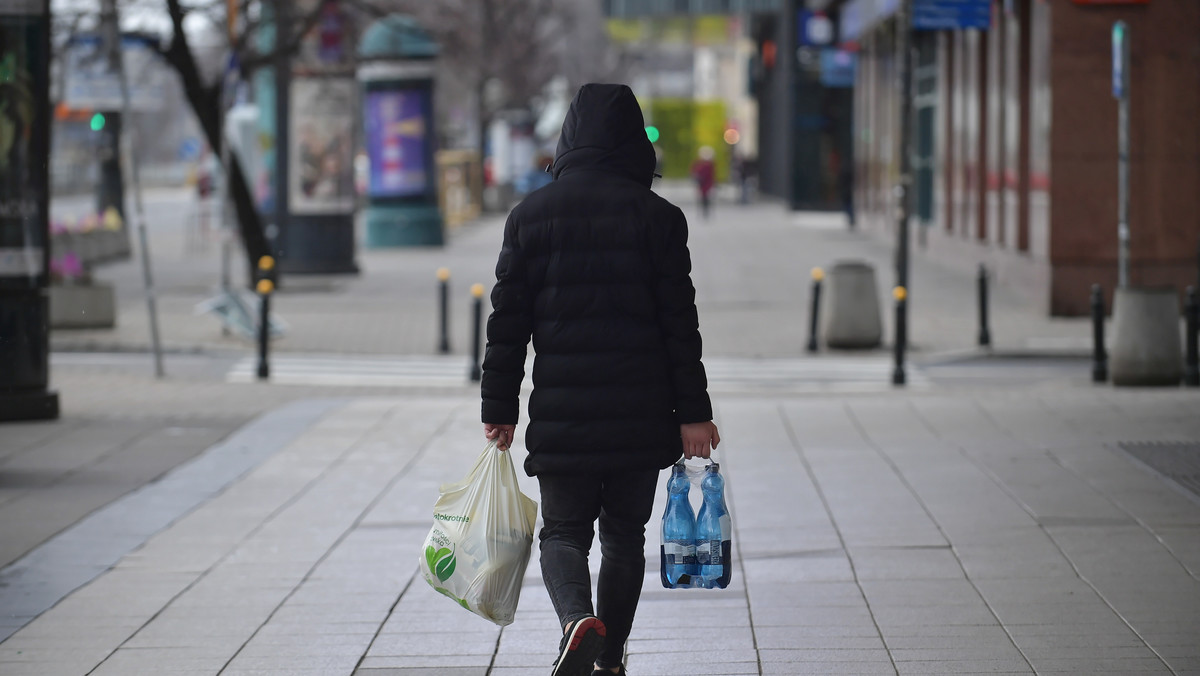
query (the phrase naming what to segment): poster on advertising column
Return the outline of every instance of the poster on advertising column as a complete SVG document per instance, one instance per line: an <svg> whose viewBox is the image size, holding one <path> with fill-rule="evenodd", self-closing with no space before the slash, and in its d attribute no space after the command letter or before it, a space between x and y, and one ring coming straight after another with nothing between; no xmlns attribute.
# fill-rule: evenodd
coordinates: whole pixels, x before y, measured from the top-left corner
<svg viewBox="0 0 1200 676"><path fill-rule="evenodd" d="M366 95L365 135L370 164L369 196L379 198L419 196L425 194L429 186L429 174L426 131L430 105L428 89L369 91Z"/></svg>
<svg viewBox="0 0 1200 676"><path fill-rule="evenodd" d="M353 153L355 104L357 95L356 80L340 77L305 77L293 79L291 86L290 134L292 147L289 156L289 204L293 214L341 214L354 212L355 192L353 176Z"/></svg>
<svg viewBox="0 0 1200 676"><path fill-rule="evenodd" d="M46 17L41 2L17 2L0 10L0 287L34 288L44 283L45 265L45 227L44 200L46 181L43 162L36 161L44 154L45 111L42 105L46 96L44 71L47 56L43 39Z"/></svg>

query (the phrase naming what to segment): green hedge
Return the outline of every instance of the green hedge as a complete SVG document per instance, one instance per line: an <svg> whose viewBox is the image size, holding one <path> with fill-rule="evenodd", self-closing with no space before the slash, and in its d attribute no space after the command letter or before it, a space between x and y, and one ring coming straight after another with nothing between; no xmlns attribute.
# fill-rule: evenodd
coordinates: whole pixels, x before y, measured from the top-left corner
<svg viewBox="0 0 1200 676"><path fill-rule="evenodd" d="M691 164L696 159L699 148L706 144L715 150L716 180L720 183L728 178L730 157L729 147L723 139L727 117L724 103L719 101L696 101L685 99L660 98L650 101L647 124L651 124L659 130L660 136L657 145L663 156L662 173L665 178L689 178Z"/></svg>

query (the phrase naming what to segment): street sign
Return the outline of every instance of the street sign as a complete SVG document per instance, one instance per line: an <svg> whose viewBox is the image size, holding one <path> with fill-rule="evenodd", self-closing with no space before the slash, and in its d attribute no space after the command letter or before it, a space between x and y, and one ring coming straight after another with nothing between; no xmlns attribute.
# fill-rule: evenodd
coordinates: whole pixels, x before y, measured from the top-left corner
<svg viewBox="0 0 1200 676"><path fill-rule="evenodd" d="M912 8L913 13L912 26L915 30L934 30L989 29L991 20L991 0L914 0Z"/></svg>
<svg viewBox="0 0 1200 676"><path fill-rule="evenodd" d="M1125 98L1128 92L1128 74L1129 53L1128 28L1124 21L1118 21L1113 25L1112 34L1112 89L1114 98L1119 100Z"/></svg>
<svg viewBox="0 0 1200 676"><path fill-rule="evenodd" d="M835 35L832 22L823 12L801 11L798 16L798 33L800 45L805 46L825 46L833 43Z"/></svg>
<svg viewBox="0 0 1200 676"><path fill-rule="evenodd" d="M80 34L72 37L66 45L63 61L64 81L63 99L71 108L118 112L123 107L121 79L105 51L104 41L99 34ZM147 38L125 34L120 40L131 110L141 112L161 110L165 99L167 67Z"/></svg>

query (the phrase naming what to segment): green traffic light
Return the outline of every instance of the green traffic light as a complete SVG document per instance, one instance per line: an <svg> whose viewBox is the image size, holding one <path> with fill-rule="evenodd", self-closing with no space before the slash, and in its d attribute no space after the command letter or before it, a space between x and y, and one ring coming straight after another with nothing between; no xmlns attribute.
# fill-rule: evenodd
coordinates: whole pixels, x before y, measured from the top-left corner
<svg viewBox="0 0 1200 676"><path fill-rule="evenodd" d="M647 126L645 129L648 138L651 143L654 143L658 141L660 136L659 131L656 127L652 126Z"/></svg>
<svg viewBox="0 0 1200 676"><path fill-rule="evenodd" d="M101 113L95 113L91 119L90 124L90 128L94 131L99 131L103 129L106 121L105 116Z"/></svg>

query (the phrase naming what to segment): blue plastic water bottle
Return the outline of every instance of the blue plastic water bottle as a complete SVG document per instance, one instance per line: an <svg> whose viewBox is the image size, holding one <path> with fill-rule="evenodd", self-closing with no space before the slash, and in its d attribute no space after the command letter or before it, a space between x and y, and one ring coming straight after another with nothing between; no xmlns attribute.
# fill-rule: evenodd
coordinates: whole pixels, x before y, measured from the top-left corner
<svg viewBox="0 0 1200 676"><path fill-rule="evenodd" d="M668 502L663 517L660 553L661 557L661 580L665 588L686 588L692 586L694 577L699 573L696 557L696 521L688 496L690 485L683 463L675 464L667 484Z"/></svg>
<svg viewBox="0 0 1200 676"><path fill-rule="evenodd" d="M696 527L697 547L697 559L700 569L699 586L707 588L726 588L731 578L731 521L724 498L724 481L719 472L719 463L711 463L706 469L705 475L701 482L703 502L698 514Z"/></svg>

